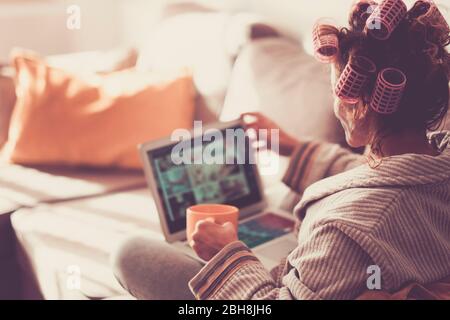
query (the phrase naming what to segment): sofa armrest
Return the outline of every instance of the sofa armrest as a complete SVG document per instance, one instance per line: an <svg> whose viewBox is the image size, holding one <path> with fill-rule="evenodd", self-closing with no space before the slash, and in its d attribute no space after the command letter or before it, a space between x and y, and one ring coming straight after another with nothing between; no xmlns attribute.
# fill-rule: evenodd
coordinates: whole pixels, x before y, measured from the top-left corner
<svg viewBox="0 0 450 320"><path fill-rule="evenodd" d="M15 88L13 78L13 72L12 68L6 66L0 66L0 149L6 141L8 136L8 132L11 115L15 104L16 99Z"/></svg>

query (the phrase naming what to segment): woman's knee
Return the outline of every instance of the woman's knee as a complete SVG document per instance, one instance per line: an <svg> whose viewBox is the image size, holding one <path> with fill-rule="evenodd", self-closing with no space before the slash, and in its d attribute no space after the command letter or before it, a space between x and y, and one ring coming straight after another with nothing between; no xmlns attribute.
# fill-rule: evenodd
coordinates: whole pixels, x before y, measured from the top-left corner
<svg viewBox="0 0 450 320"><path fill-rule="evenodd" d="M192 299L193 296L188 287L188 281L201 269L202 264L169 245L161 241L152 240L145 237L136 237L127 240L120 245L112 258L112 262L115 276L122 286L134 296L141 299Z"/></svg>
<svg viewBox="0 0 450 320"><path fill-rule="evenodd" d="M150 239L140 236L142 237L136 237L130 238L122 242L117 248L113 254L111 260L114 274L119 282L125 289L130 290L130 284L139 283L141 274L140 273L140 266L146 265L148 269L152 265L142 260L150 260L149 256L153 256L159 251L161 251L161 245Z"/></svg>

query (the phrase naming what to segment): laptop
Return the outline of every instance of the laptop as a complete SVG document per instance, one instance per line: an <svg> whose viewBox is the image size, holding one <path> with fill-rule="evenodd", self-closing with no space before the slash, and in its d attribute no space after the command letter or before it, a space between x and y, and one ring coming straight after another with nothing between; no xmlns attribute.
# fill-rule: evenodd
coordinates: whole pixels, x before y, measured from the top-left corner
<svg viewBox="0 0 450 320"><path fill-rule="evenodd" d="M153 196L159 216L160 222L166 241L194 258L199 259L187 243L186 236L186 209L192 205L210 203L234 205L240 209L238 238L247 245L267 268L274 267L298 245L293 232L295 221L292 214L268 207L262 186L259 172L254 160L255 152L241 122L233 121L224 123L216 123L198 130L184 132L183 138L174 141L171 137L142 144L139 148L148 184ZM244 133L244 140L236 141L240 138L232 133ZM208 158L214 157L215 162ZM175 157L182 157L183 161Z"/></svg>

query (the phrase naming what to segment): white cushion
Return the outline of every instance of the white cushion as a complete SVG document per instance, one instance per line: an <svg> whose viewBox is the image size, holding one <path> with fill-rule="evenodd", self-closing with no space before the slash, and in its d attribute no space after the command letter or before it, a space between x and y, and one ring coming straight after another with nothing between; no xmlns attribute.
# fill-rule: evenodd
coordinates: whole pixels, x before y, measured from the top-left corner
<svg viewBox="0 0 450 320"><path fill-rule="evenodd" d="M271 118L287 131L296 136L303 139L320 139L340 143L344 140L340 125L334 115L332 106L333 102L330 80L329 66L320 64L313 58L304 52L298 43L282 38L270 38L253 42L242 51L236 62L221 118L224 121L235 119L243 112L250 111L259 111Z"/></svg>
<svg viewBox="0 0 450 320"><path fill-rule="evenodd" d="M225 13L218 13L214 12L208 13L186 13L168 19L162 22L149 36L147 47L143 49L137 63L137 69L142 70L155 70L181 68L186 67L192 70L195 84L198 91L205 99L207 104L216 116L222 106L226 88L230 77L232 62L224 46L225 32L230 16Z"/></svg>
<svg viewBox="0 0 450 320"><path fill-rule="evenodd" d="M199 7L180 6L181 13L175 14L177 6L173 6L169 11L176 15L166 19L149 34L146 47L141 52L137 65L138 70L159 70L185 68L191 69L196 88L206 106L210 110L201 110L201 114L196 113L196 119L207 121L204 115L213 115L216 121L223 105L230 78L234 60L242 46L250 40L250 31L252 26L257 23L264 23L263 19L257 15L249 13L236 13L218 12ZM184 10L193 10L193 12L186 11Z"/></svg>

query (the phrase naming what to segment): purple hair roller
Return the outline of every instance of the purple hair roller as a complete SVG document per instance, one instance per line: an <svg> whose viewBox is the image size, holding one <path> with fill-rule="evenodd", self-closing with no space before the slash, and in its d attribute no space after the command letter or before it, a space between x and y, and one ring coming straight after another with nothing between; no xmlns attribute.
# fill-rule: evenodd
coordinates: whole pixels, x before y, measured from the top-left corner
<svg viewBox="0 0 450 320"><path fill-rule="evenodd" d="M339 50L339 42L337 34L338 32L337 28L330 24L322 23L319 20L314 27L313 32L313 39L315 56L320 62L325 63L330 63L335 60Z"/></svg>
<svg viewBox="0 0 450 320"><path fill-rule="evenodd" d="M347 103L354 104L360 99L361 93L371 76L376 72L376 66L371 60L363 56L352 56L343 71L335 87L335 93L338 98Z"/></svg>
<svg viewBox="0 0 450 320"><path fill-rule="evenodd" d="M375 38L379 40L384 40L388 39L404 17L406 16L407 12L407 7L402 0L384 0L381 4L377 6L366 22L366 27L371 35Z"/></svg>
<svg viewBox="0 0 450 320"><path fill-rule="evenodd" d="M370 104L371 108L376 112L382 114L391 114L397 111L401 101L404 91L406 87L407 79L403 72L394 68L387 68L379 72L376 84L372 96Z"/></svg>

